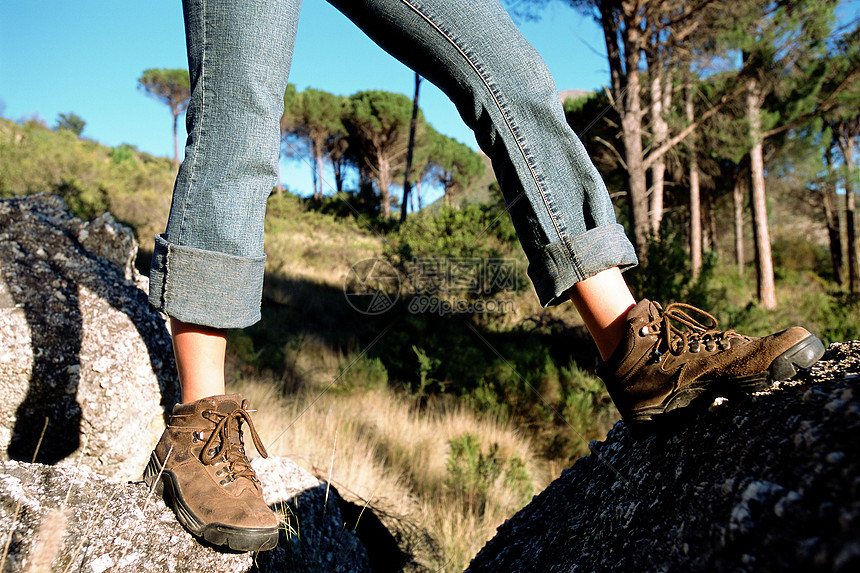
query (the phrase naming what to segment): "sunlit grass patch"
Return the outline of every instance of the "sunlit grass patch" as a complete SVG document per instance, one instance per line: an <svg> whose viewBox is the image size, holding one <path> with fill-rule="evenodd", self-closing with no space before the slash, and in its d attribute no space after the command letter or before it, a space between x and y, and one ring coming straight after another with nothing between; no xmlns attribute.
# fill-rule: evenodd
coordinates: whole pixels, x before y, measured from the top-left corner
<svg viewBox="0 0 860 573"><path fill-rule="evenodd" d="M478 416L460 405L436 400L419 411L413 402L381 386L369 389L365 386L356 391L332 391L316 385L296 395L285 396L276 391L271 381L247 378L233 384L231 390L243 393L258 410L254 415L254 423L272 455L286 455L322 479L330 480L345 498L356 503L366 503L382 515L397 517L387 525L396 529L399 523L410 523L433 538L441 553L415 556L418 561L432 570L461 571L496 530L550 480L547 468L535 458L531 442L501 420Z"/></svg>

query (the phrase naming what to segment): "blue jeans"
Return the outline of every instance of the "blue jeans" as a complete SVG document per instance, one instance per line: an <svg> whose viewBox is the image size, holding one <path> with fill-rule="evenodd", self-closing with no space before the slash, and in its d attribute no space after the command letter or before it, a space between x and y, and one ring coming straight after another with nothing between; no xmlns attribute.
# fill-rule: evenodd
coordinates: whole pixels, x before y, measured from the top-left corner
<svg viewBox="0 0 860 573"><path fill-rule="evenodd" d="M379 45L443 90L452 100L492 163L521 244L529 260L528 272L542 305L561 303L573 284L614 266L627 268L636 264L634 249L616 219L605 185L565 118L555 83L543 61L496 0L329 0ZM279 154L279 126L301 0L183 0L192 94L187 114L188 136L184 161L178 174L166 232L156 238L150 281L150 303L163 312L182 321L221 328L245 327L259 320L264 267L263 234L266 201L275 184Z"/></svg>

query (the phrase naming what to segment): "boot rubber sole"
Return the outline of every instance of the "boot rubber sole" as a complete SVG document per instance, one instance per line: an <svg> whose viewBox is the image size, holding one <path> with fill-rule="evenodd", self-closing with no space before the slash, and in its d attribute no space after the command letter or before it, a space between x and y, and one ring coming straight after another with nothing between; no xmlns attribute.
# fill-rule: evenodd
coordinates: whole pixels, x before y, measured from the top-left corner
<svg viewBox="0 0 860 573"><path fill-rule="evenodd" d="M741 377L718 379L698 380L670 394L661 404L637 409L623 419L633 435L648 435L670 427L676 427L681 418L691 414L700 408L690 406L709 406L717 397L728 397L747 396L770 389L773 382L787 380L796 375L799 370L810 367L823 356L825 350L821 341L812 334L774 359L767 371Z"/></svg>
<svg viewBox="0 0 860 573"><path fill-rule="evenodd" d="M146 484L165 500L168 506L172 508L179 522L191 533L215 545L226 546L235 551L260 551L271 550L277 545L279 537L279 528L242 528L216 522L206 523L195 514L185 501L175 475L172 471L164 468L153 451L142 476Z"/></svg>

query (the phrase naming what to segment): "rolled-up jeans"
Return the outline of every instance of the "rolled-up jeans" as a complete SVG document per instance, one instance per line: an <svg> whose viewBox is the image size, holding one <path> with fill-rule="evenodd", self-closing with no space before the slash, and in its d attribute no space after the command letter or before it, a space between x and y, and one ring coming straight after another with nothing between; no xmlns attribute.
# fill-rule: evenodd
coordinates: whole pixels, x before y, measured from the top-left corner
<svg viewBox="0 0 860 573"><path fill-rule="evenodd" d="M616 220L606 187L581 143L566 122L557 88L542 58L525 39L497 0L329 0L380 46L447 93L491 161L519 239L529 261L528 272L542 305L559 304L574 284L613 266L625 269L636 264L634 249ZM156 237L150 277L150 303L166 314L185 322L219 328L240 328L259 321L265 258L263 240L266 201L276 183L280 141L279 128L301 0L183 0L192 95L187 113L188 136L184 160L177 176L166 233Z"/></svg>

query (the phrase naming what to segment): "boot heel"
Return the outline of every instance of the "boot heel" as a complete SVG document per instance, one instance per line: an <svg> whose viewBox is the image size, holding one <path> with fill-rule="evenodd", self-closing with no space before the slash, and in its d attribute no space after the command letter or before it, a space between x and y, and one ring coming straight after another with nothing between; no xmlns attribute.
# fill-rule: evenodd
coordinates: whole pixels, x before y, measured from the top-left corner
<svg viewBox="0 0 860 573"><path fill-rule="evenodd" d="M143 480L154 492L160 496L163 495L164 487L164 483L160 476L162 471L162 467L155 454L153 451L143 473Z"/></svg>
<svg viewBox="0 0 860 573"><path fill-rule="evenodd" d="M776 381L786 380L794 376L799 369L808 368L824 355L825 349L822 342L815 335L810 335L776 358L772 363L769 369L771 378Z"/></svg>

